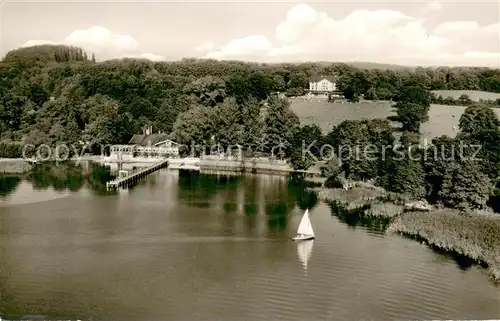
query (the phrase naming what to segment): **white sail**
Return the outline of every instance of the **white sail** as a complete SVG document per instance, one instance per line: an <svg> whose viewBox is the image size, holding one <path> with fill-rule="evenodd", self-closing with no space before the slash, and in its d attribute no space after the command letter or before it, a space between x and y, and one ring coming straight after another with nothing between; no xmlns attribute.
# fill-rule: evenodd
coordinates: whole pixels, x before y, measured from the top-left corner
<svg viewBox="0 0 500 321"><path fill-rule="evenodd" d="M315 236L311 223L309 219L308 209L307 208L298 227L297 234L299 234Z"/></svg>
<svg viewBox="0 0 500 321"><path fill-rule="evenodd" d="M307 271L308 262L310 259L312 255L312 251L314 242L314 240L308 240L301 242L297 243L297 252L299 259L301 262L305 271Z"/></svg>

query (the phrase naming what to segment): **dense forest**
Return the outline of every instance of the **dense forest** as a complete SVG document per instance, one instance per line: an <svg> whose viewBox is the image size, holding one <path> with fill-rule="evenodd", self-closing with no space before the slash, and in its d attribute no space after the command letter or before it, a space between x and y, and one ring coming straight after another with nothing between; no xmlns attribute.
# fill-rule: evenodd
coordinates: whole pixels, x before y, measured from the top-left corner
<svg viewBox="0 0 500 321"><path fill-rule="evenodd" d="M386 99L396 99L402 88L411 85L417 85L425 89L462 89L500 92L500 71L480 68L420 68L396 71L388 70L362 70L343 63L325 64L264 64L224 61L187 59L174 62L152 62L147 60L127 59L107 61L96 63L94 56L74 47L45 45L19 49L9 52L0 63L0 131L2 140L35 144L53 144L63 141L68 143L87 142L101 144L125 142L145 124L151 124L154 131L170 132L185 125L180 121L195 118L202 114L219 113L210 109L236 109L256 115L257 108L273 91L296 95L303 94L308 87L309 77L317 75L338 75L338 86L347 98L363 95L367 98ZM246 114L241 121L251 119ZM208 130L204 137L210 137Z"/></svg>
<svg viewBox="0 0 500 321"><path fill-rule="evenodd" d="M316 140L336 147L347 144L383 146L395 142L389 120L346 121L337 126L325 137L316 126L301 127L298 118L290 109L288 100L274 94L278 92L290 96L302 95L308 87L310 77L333 75L338 77L337 86L347 99L356 100L360 97L367 99L394 100L402 133L401 141L404 146L418 141L420 124L426 121L430 104L436 100L429 90L480 90L500 93L500 71L484 68L412 68L397 70L362 69L344 63L262 64L231 61L188 59L172 62L154 62L146 60L126 59L96 62L95 56L75 47L45 45L14 50L8 53L0 63L0 157L20 157L22 148L26 144L54 146L61 143L78 146L89 143L96 152L102 145L126 142L145 125L152 125L154 132L168 132L174 140L183 144L197 143L208 145L216 140L223 148L236 143L265 152L274 152L273 147L284 145L283 157L291 158L294 168L306 168L312 163L298 154L304 140ZM460 120L460 133L456 138L440 137L434 142L445 150L447 155L454 152L454 146L463 141L484 146L479 154L485 159L481 163L459 160L450 162L435 156L432 161L395 160L395 154L378 155L374 161L366 159L343 161L340 167L332 165L326 170L333 179L341 172L351 179L372 179L385 188L459 208L482 208L488 202L499 174L500 159L498 121L494 113L486 106L468 101L463 104L470 106ZM420 149L419 153L427 153L428 149Z"/></svg>

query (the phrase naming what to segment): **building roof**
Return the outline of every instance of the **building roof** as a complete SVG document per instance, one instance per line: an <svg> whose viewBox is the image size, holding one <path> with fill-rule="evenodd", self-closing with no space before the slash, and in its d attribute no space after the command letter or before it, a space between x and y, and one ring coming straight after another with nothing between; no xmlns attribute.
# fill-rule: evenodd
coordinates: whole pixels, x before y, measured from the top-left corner
<svg viewBox="0 0 500 321"><path fill-rule="evenodd" d="M153 146L157 144L158 143L168 140L168 134L151 134L147 135L141 134L135 134L128 143L132 145L146 146L150 145Z"/></svg>
<svg viewBox="0 0 500 321"><path fill-rule="evenodd" d="M336 76L314 76L309 80L312 82L318 82L322 80L322 79L326 79L331 82L336 82L337 78Z"/></svg>

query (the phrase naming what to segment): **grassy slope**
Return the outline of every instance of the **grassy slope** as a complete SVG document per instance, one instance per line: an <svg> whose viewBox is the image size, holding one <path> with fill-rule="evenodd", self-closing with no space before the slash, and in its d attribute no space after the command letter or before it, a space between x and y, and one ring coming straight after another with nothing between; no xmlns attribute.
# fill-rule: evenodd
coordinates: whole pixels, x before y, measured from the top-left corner
<svg viewBox="0 0 500 321"><path fill-rule="evenodd" d="M481 91L465 90L436 90L432 92L443 97L444 98L451 97L455 99L457 99L463 94L465 94L469 96L471 100L475 101L479 101L479 99L488 100L495 100L500 98L500 94L498 93L494 93Z"/></svg>
<svg viewBox="0 0 500 321"><path fill-rule="evenodd" d="M329 132L333 126L338 124L345 120L356 120L380 118L384 118L393 114L389 102L377 102L343 103L329 103L325 101L316 102L314 101L302 101L298 100L292 102L291 108L296 113L300 120L302 125L311 124L317 124L322 130L325 133ZM423 137L429 139L442 135L455 136L456 132L453 127L458 125L459 119L466 107L456 106L436 105L432 105L429 114L429 121L423 124L421 130ZM500 109L494 109L495 113L500 117Z"/></svg>

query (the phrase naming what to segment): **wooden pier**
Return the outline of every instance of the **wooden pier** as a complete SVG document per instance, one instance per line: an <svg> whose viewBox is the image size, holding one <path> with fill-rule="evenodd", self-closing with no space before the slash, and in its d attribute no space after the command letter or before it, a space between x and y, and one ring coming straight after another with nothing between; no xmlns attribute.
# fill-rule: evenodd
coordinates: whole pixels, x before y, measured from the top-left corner
<svg viewBox="0 0 500 321"><path fill-rule="evenodd" d="M120 177L114 180L110 181L106 183L106 188L109 190L115 190L132 185L136 183L150 174L160 169L168 166L169 160L163 160L163 161L156 163L153 165L130 173L124 177Z"/></svg>

